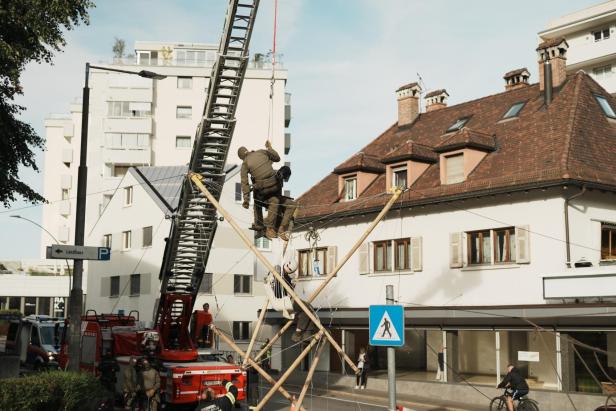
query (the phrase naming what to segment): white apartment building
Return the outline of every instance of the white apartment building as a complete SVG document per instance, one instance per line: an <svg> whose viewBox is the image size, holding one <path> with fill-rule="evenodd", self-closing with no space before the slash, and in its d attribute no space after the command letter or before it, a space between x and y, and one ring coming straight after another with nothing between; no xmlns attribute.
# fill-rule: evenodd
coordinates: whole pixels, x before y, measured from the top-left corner
<svg viewBox="0 0 616 411"><path fill-rule="evenodd" d="M583 69L602 85L609 93L616 94L616 0L610 0L557 18L549 22L546 28L538 33L539 37L543 40L547 40L564 36L569 45L567 71L574 72Z"/></svg>
<svg viewBox="0 0 616 411"><path fill-rule="evenodd" d="M168 235L169 225L159 217L165 214L153 202L139 201L135 207L120 214L123 186L135 184L135 201L146 193L140 189L144 182L133 183L134 175L127 174L130 167L144 166L151 167L187 165L189 159L196 129L203 111L211 69L217 50L216 45L186 43L135 42L135 59L115 59L113 63L96 65L138 72L145 69L167 76L164 80L151 80L128 74L91 69L88 145L88 180L85 240L86 245L100 245L105 234L161 225L156 237L152 234L152 245L147 254L143 273L152 274L143 278L142 289L148 291L148 297L121 304L108 303L107 283L101 283L101 273L112 277L112 268L119 270L116 275L125 276L132 272L134 253L118 248L121 243L120 237L113 241L112 261L106 265L86 264L85 271L91 282L90 293L96 297L86 306L103 312L111 307L128 310L138 307L143 321L151 321L153 301L158 291L158 267L162 261L163 239ZM263 55L257 54L251 61L246 74L237 110L237 122L227 164L236 164L240 161L235 154L241 145L256 149L263 147L268 137L282 158L281 166L290 150L290 94L285 92L287 72L278 61L272 85L272 68ZM52 204L45 206L41 224L55 234L62 243L72 244L74 240L74 222L81 125L81 103L73 103L69 115L55 115L46 120L47 150L45 154L44 195ZM251 302L246 307L249 312L230 311L230 320L245 321L256 319L256 310ZM238 301L257 300L255 307L262 307L261 299L245 298L253 292L238 296ZM252 276L255 269L251 260L249 269L243 266L241 273ZM240 337L245 338L249 325L243 324L240 328ZM245 280L243 289L252 289L253 277ZM246 228L253 222L247 214L241 223ZM224 229L218 228L217 237L223 237ZM42 240L42 254L48 242ZM224 190L235 190L233 183ZM241 302L228 304L244 307ZM146 211L137 211L142 205ZM270 100L271 87L274 97ZM136 233L134 241L140 241Z"/></svg>
<svg viewBox="0 0 616 411"><path fill-rule="evenodd" d="M575 355L571 337L607 352L595 361L592 351L575 346L601 381L608 381L600 366L611 374L616 366L616 264L616 167L613 160L616 131L616 100L585 72L563 75L568 54L563 39L540 44L539 51L552 54L553 84L528 84L528 70L515 70L505 75L505 92L448 107L446 90L426 93L426 113L419 110L420 86L414 82L397 90L399 120L298 198L300 209L293 243L299 263L298 294L306 298L322 284L324 277L353 246L392 195L387 190L395 185L407 190L312 305L351 358L357 358L360 347L368 345L368 306L385 303L385 285L393 285L395 301L406 308L406 346L396 351L396 366L412 384L404 386L408 393L484 404L486 399L462 381L493 387L504 375L508 363L515 363L528 379L536 399L536 390L594 392L602 391ZM379 375L386 366L385 350L374 346L368 350L372 375ZM319 361L319 368L331 372L345 372L338 355L332 350ZM437 365L436 352L445 348L446 376L447 386L434 381ZM283 366L290 363L299 352L287 339L284 344ZM279 312L268 313L267 322L277 328L286 321ZM543 95L546 88L554 89L554 99L547 105ZM311 228L319 235L317 243L305 239ZM579 409L590 409L586 400L575 397ZM547 409L572 409L563 394L564 406ZM532 323L548 329L539 333Z"/></svg>

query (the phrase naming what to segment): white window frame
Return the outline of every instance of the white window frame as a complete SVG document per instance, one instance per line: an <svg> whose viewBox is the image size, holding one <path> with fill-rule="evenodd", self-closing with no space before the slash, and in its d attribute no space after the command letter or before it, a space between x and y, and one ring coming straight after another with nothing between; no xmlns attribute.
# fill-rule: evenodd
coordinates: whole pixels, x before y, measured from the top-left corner
<svg viewBox="0 0 616 411"><path fill-rule="evenodd" d="M133 194L134 194L133 190L133 186L129 186L124 188L124 206L131 206L133 203Z"/></svg>
<svg viewBox="0 0 616 411"><path fill-rule="evenodd" d="M177 149L184 150L188 150L192 149L192 140L190 136L176 136L175 147ZM179 140L180 141L188 141L188 145L184 146L178 145Z"/></svg>
<svg viewBox="0 0 616 411"><path fill-rule="evenodd" d="M103 239L102 241L103 247L111 248L112 246L112 241L113 235L111 234L105 234L103 235Z"/></svg>
<svg viewBox="0 0 616 411"><path fill-rule="evenodd" d="M252 281L252 275L242 274L234 274L234 287L233 291L234 295L244 295L248 296L252 295L253 288ZM237 277L241 277L240 284L240 291L235 292L235 282ZM249 290L247 292L243 291L243 287L245 279L245 277L249 277L248 282L248 286Z"/></svg>
<svg viewBox="0 0 616 411"><path fill-rule="evenodd" d="M271 251L271 240L264 236L262 236L258 238L255 238L254 243L258 250L263 251Z"/></svg>
<svg viewBox="0 0 616 411"><path fill-rule="evenodd" d="M131 249L132 245L132 230L122 231L122 249L123 251L127 251Z"/></svg>
<svg viewBox="0 0 616 411"><path fill-rule="evenodd" d="M237 341L246 341L250 339L251 329L251 322L249 321L233 321L232 326L232 334L234 340ZM242 335L244 334L242 330L246 324L248 324L247 329L246 335ZM235 330L237 324L239 331L236 336Z"/></svg>
<svg viewBox="0 0 616 411"><path fill-rule="evenodd" d="M603 27L597 30L593 30L591 33L594 42L597 42L607 40L611 37L611 27L607 26L609 27ZM595 37L598 32L599 34L599 38ZM606 30L607 32L607 36L605 36Z"/></svg>
<svg viewBox="0 0 616 411"><path fill-rule="evenodd" d="M192 106L185 106L179 105L177 106L176 107L176 119L191 119L192 117ZM181 108L182 109L188 109L190 110L190 114L187 115L185 114L180 115Z"/></svg>
<svg viewBox="0 0 616 411"><path fill-rule="evenodd" d="M191 76L178 76L177 79L177 89L192 89L193 87L193 77ZM189 86L185 86L184 82L186 82Z"/></svg>
<svg viewBox="0 0 616 411"><path fill-rule="evenodd" d="M391 173L392 171L392 184L394 187L398 187L402 189L406 189L408 186L409 181L408 176L408 170L407 166L401 166L393 168L392 167ZM405 174L405 184L403 187L399 185L398 180L399 180L398 173L402 172L406 173Z"/></svg>
<svg viewBox="0 0 616 411"><path fill-rule="evenodd" d="M352 176L344 178L344 201L351 201L357 199L358 195L357 194L357 176ZM351 193L349 189L348 191L349 185L353 188Z"/></svg>

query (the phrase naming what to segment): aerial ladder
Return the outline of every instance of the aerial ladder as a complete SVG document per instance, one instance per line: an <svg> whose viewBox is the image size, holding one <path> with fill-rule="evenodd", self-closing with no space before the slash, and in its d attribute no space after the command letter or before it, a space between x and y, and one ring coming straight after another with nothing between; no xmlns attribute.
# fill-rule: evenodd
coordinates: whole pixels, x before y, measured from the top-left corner
<svg viewBox="0 0 616 411"><path fill-rule="evenodd" d="M183 184L177 212L172 216L170 235L167 240L160 273L161 289L155 316L155 325L160 334L160 358L169 361L191 361L197 358L197 351L190 337L188 325L213 242L217 225L217 210L187 178ZM230 0L217 58L210 77L207 98L202 118L198 127L189 165L189 174L199 174L214 196L219 201L225 179L225 166L236 122L235 115L249 58L249 45L260 0Z"/></svg>

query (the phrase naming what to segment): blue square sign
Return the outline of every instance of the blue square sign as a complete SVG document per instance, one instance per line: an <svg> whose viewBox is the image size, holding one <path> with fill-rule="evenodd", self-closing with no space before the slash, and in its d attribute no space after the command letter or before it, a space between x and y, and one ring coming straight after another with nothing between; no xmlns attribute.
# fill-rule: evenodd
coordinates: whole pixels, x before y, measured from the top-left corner
<svg viewBox="0 0 616 411"><path fill-rule="evenodd" d="M405 342L404 323L404 308L400 305L371 305L369 308L369 343L373 346L389 346L396 347L403 346Z"/></svg>

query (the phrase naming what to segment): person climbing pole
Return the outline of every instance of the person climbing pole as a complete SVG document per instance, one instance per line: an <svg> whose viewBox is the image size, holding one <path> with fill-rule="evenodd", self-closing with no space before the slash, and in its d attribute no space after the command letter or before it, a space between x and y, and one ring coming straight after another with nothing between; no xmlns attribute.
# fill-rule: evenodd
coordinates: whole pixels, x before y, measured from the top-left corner
<svg viewBox="0 0 616 411"><path fill-rule="evenodd" d="M281 200L281 196L283 180L277 172L273 169L272 164L280 161L280 156L272 147L268 139L265 144L266 149L254 151L250 151L243 146L238 149L238 156L243 161L241 169L241 185L243 197L243 202L242 207L249 209L251 188L248 178L250 174L252 181L252 187L255 210L255 220L252 227L255 231L261 231L265 230L265 234L270 240L277 237L276 223ZM267 217L262 220L262 226L258 216L259 212L258 208L262 205L266 205L268 210Z"/></svg>

